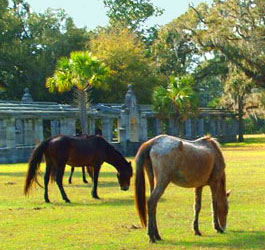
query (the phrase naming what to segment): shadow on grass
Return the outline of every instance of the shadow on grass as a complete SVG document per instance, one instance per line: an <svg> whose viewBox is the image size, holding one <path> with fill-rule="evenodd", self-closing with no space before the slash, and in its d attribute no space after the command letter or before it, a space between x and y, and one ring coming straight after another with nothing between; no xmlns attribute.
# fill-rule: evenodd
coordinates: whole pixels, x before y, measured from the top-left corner
<svg viewBox="0 0 265 250"><path fill-rule="evenodd" d="M24 172L0 172L0 176L15 177L25 177L26 175L26 173Z"/></svg>
<svg viewBox="0 0 265 250"><path fill-rule="evenodd" d="M265 146L265 137L249 137L251 138L246 138L245 137L244 142L240 142L226 143L222 143L222 147L226 148L227 147L243 147L255 145L260 144L264 144Z"/></svg>
<svg viewBox="0 0 265 250"><path fill-rule="evenodd" d="M91 188L93 185L92 181L89 181L89 183L79 184L73 184L75 183L69 184L65 182L64 186L68 188L74 188L78 187L83 188ZM99 178L98 184L98 188L104 188L119 187L118 181L116 182L107 182L103 181L105 182L100 181L100 180Z"/></svg>
<svg viewBox="0 0 265 250"><path fill-rule="evenodd" d="M228 248L243 249L264 249L265 231L231 231L223 235L228 237L227 242L217 242L218 239L219 241L219 235L216 239L216 242L214 237L211 237L211 241L202 241L203 237L199 240L189 241L188 242L184 241L169 241L165 240L158 243L164 246L171 245L185 247L207 248L212 249L225 248L230 249Z"/></svg>
<svg viewBox="0 0 265 250"><path fill-rule="evenodd" d="M94 200L94 199L89 197L87 201L85 202L79 202L71 201L71 203L65 203L62 199L61 203L60 201L54 201L56 202L51 201L50 203L44 203L48 207L52 207L50 208L57 207L74 207L93 206L115 206L131 206L134 204L134 200L132 199L115 199L117 198L111 199L107 199L105 200L103 196L100 200Z"/></svg>

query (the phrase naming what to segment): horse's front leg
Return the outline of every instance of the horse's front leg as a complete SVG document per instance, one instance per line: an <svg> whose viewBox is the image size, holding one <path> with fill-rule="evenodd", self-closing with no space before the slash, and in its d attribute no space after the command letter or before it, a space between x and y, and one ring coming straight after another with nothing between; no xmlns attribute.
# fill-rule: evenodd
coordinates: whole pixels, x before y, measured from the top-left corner
<svg viewBox="0 0 265 250"><path fill-rule="evenodd" d="M67 196L64 190L63 185L63 177L65 169L65 164L58 164L56 174L56 182L58 186L62 196L63 200L64 200L68 203L70 203L70 201Z"/></svg>
<svg viewBox="0 0 265 250"><path fill-rule="evenodd" d="M93 176L93 184L92 193L92 197L96 199L100 199L97 193L97 190L98 180L100 168L102 166L98 165L100 166L96 166L94 167Z"/></svg>
<svg viewBox="0 0 265 250"><path fill-rule="evenodd" d="M224 231L221 227L219 223L218 216L218 204L217 206L218 200L218 196L219 184L215 183L211 185L210 185L212 196L212 201L213 213L213 217L214 227L219 233L223 233Z"/></svg>
<svg viewBox="0 0 265 250"><path fill-rule="evenodd" d="M197 235L201 236L201 234L199 230L198 220L199 218L199 214L201 209L201 205L202 191L203 187L198 187L200 188L195 188L195 202L194 207L195 215L195 219L193 224L193 228L195 233L195 235Z"/></svg>
<svg viewBox="0 0 265 250"><path fill-rule="evenodd" d="M94 168L91 166L87 166L86 169L87 169L87 173L88 173L93 183L94 173Z"/></svg>
<svg viewBox="0 0 265 250"><path fill-rule="evenodd" d="M157 239L158 240L161 240L158 229L156 219L156 214L157 204L160 198L164 192L168 184L169 183L158 183L154 189L148 201L148 233L150 241L150 242L155 243Z"/></svg>

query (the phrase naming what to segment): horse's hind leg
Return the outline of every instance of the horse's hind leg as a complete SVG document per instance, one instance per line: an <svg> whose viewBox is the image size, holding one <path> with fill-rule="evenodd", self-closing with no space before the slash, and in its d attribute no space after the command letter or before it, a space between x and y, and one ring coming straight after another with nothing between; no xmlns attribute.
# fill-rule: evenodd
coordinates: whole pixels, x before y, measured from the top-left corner
<svg viewBox="0 0 265 250"><path fill-rule="evenodd" d="M89 175L93 183L94 173L94 168L91 166L87 166L86 168Z"/></svg>
<svg viewBox="0 0 265 250"><path fill-rule="evenodd" d="M201 209L201 205L202 191L203 187L200 187L195 189L195 202L194 206L195 214L195 219L193 224L193 228L195 233L195 235L197 235L201 236L201 234L199 230L199 223L198 225L199 214Z"/></svg>
<svg viewBox="0 0 265 250"><path fill-rule="evenodd" d="M63 185L63 177L65 168L65 164L59 164L57 168L56 177L56 182L58 186L62 196L63 200L64 200L69 203L70 203L70 201L67 196L64 190Z"/></svg>
<svg viewBox="0 0 265 250"><path fill-rule="evenodd" d="M44 189L45 187L44 196L45 202L49 203L50 201L48 195L48 185L50 177L51 169L52 166L51 163L46 160L47 161L46 164L46 170L44 178Z"/></svg>
<svg viewBox="0 0 265 250"><path fill-rule="evenodd" d="M164 192L168 184L168 182L164 182L164 183L161 182L157 184L152 193L148 201L148 233L150 241L154 243L157 240L161 240L157 226L156 218L156 214L157 204L160 198Z"/></svg>
<svg viewBox="0 0 265 250"><path fill-rule="evenodd" d="M84 183L88 183L88 181L86 179L85 167L82 167L82 171L83 181Z"/></svg>
<svg viewBox="0 0 265 250"><path fill-rule="evenodd" d="M147 164L145 169L149 180L150 188L150 195L151 195L154 189L154 175L153 173L151 161L149 160Z"/></svg>
<svg viewBox="0 0 265 250"><path fill-rule="evenodd" d="M70 184L72 184L72 178L74 171L74 167L71 167L71 170L68 182Z"/></svg>
<svg viewBox="0 0 265 250"><path fill-rule="evenodd" d="M217 212L218 208L217 203L218 202L217 198L218 194L219 184L215 183L210 185L212 196L212 202L213 212L213 216L214 228L218 231L216 232L223 233L224 231L221 227L219 223L218 216L218 210Z"/></svg>

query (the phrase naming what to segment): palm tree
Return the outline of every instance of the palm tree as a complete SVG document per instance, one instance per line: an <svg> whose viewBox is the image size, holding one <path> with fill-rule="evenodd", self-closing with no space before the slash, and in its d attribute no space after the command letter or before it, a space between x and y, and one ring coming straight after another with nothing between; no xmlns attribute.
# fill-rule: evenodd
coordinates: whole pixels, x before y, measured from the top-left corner
<svg viewBox="0 0 265 250"><path fill-rule="evenodd" d="M185 75L181 77L171 77L167 87L160 86L155 89L153 95L153 100L154 110L158 112L158 116L163 119L172 119L177 120L180 128L180 133L183 133L182 122L188 118L193 116L197 114L198 106L198 99L196 94L193 88L194 80L191 75Z"/></svg>
<svg viewBox="0 0 265 250"><path fill-rule="evenodd" d="M77 51L71 53L69 58L65 57L60 58L57 63L53 76L47 79L46 86L49 90L51 92L57 91L62 92L69 91L73 88L77 90L80 113L80 120L82 133L88 134L87 109L87 98L88 92L87 92L90 87L95 85L99 86L104 84L103 81L109 72L109 68L95 57L94 57L87 51Z"/></svg>

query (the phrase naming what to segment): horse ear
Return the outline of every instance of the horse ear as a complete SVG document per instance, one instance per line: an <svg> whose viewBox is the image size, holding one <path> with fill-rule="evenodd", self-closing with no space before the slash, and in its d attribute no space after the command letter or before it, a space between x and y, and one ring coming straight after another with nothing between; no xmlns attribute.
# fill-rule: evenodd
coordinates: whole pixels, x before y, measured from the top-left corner
<svg viewBox="0 0 265 250"><path fill-rule="evenodd" d="M227 197L229 197L231 193L231 190L228 190L226 193Z"/></svg>

